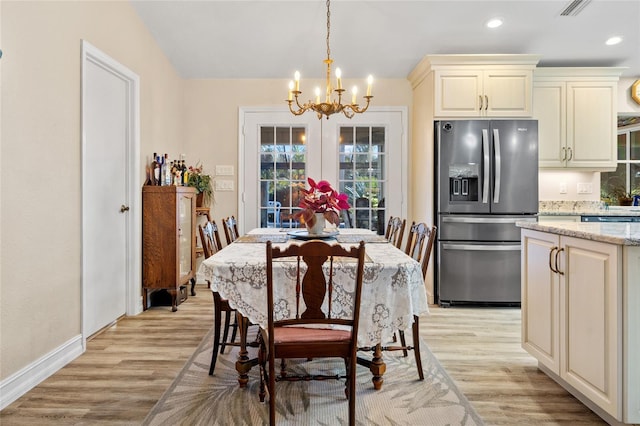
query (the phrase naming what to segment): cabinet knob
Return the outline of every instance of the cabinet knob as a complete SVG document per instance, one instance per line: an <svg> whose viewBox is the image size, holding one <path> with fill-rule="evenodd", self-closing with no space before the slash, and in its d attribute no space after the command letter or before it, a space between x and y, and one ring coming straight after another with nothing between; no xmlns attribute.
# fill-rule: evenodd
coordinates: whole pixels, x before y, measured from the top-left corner
<svg viewBox="0 0 640 426"><path fill-rule="evenodd" d="M121 204L120 212L123 213L130 210L129 206L125 206L124 203L122 206Z"/></svg>

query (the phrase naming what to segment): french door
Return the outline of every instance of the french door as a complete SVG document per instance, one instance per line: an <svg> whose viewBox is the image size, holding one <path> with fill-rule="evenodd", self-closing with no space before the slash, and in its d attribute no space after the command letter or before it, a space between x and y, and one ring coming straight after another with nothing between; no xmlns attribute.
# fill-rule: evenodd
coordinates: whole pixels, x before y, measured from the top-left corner
<svg viewBox="0 0 640 426"><path fill-rule="evenodd" d="M241 109L240 114L240 143L239 222L244 231L257 227L295 227L299 225L293 216L297 210L302 188L308 188L307 178L328 180L333 186L349 196L350 210L343 213L341 226L366 228L381 232L389 215L406 217L406 108L394 108L367 112L351 119L335 116L320 120L313 114L294 117L288 110L274 109Z"/></svg>

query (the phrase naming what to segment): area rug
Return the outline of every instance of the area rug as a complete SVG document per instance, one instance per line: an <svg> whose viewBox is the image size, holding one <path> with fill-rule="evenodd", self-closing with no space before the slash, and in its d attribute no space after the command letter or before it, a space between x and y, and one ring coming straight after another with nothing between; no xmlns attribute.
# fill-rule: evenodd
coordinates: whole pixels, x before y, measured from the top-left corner
<svg viewBox="0 0 640 426"><path fill-rule="evenodd" d="M384 357L387 366L382 389L378 391L373 390L370 371L366 368L358 365L357 384L357 425L484 425L482 420L423 342L421 352L425 379L418 380L413 354L403 357L401 352L385 352ZM268 425L268 403L259 403L259 370L256 366L250 371L248 387L242 390L238 386L235 364L238 347L229 348L218 358L214 376L208 375L213 339L211 329L176 379L146 417L143 425ZM276 382L277 425L346 425L348 421L348 403L344 395L345 380ZM329 360L289 361L287 368L302 374L306 371L315 374L344 374L344 362ZM257 354L250 352L251 358Z"/></svg>

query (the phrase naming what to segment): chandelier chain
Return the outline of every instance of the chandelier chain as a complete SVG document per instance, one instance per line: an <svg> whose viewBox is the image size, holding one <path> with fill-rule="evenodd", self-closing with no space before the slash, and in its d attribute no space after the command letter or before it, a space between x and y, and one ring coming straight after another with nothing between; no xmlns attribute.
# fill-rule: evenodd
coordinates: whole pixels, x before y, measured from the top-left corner
<svg viewBox="0 0 640 426"><path fill-rule="evenodd" d="M330 0L326 0L327 10L327 35L326 39L327 51L327 58L329 61L330 57Z"/></svg>

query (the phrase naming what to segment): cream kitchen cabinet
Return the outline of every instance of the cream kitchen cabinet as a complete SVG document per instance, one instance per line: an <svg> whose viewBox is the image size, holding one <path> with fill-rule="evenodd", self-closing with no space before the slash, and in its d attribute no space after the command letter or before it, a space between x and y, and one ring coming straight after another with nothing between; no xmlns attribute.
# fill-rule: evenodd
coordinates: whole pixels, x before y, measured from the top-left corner
<svg viewBox="0 0 640 426"><path fill-rule="evenodd" d="M512 69L508 66L501 66L497 68L482 68L462 66L435 69L435 117L530 117L532 113L532 69Z"/></svg>
<svg viewBox="0 0 640 426"><path fill-rule="evenodd" d="M533 112L532 107L532 91L533 71L540 58L540 55L477 55L427 55L408 76L414 90L414 107L424 108L423 119L495 117L531 117Z"/></svg>
<svg viewBox="0 0 640 426"><path fill-rule="evenodd" d="M623 418L623 386L625 381L623 374L623 303L622 246L601 242L524 229L522 235L522 347L538 360L540 368L555 379L570 386L606 413L620 422Z"/></svg>
<svg viewBox="0 0 640 426"><path fill-rule="evenodd" d="M533 90L533 118L538 119L539 143L539 167L544 168L572 168L586 170L612 170L616 168L617 84L621 72L620 68L538 68L534 71Z"/></svg>

